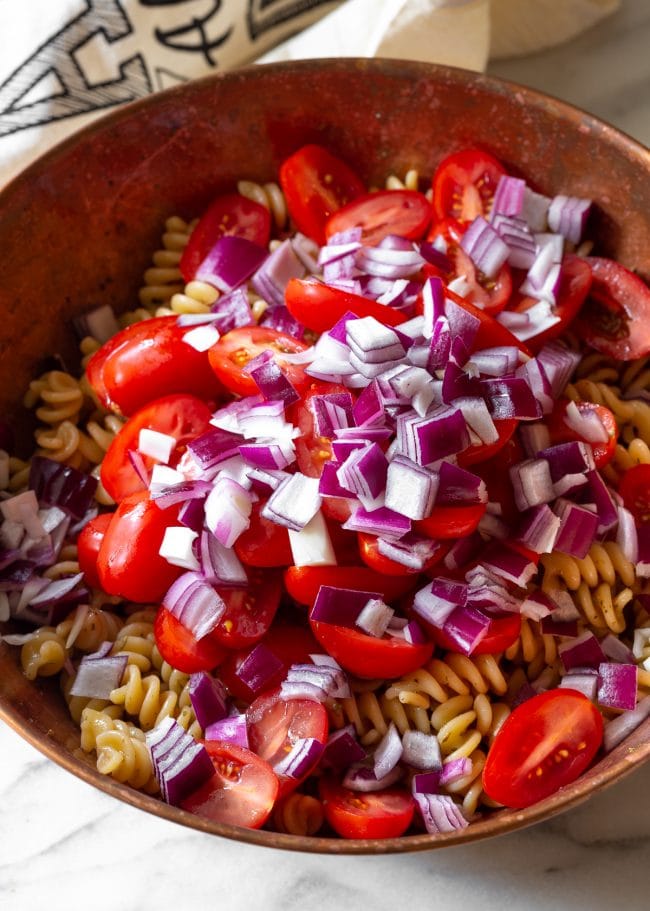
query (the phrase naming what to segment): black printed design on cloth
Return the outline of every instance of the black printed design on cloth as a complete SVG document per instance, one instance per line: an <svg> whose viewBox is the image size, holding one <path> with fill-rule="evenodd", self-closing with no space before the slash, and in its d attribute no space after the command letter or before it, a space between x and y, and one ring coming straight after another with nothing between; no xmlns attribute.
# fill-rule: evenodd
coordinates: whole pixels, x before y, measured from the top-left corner
<svg viewBox="0 0 650 911"><path fill-rule="evenodd" d="M110 44L132 34L131 24L118 0L86 0L86 10L67 23L17 68L0 86L0 137L42 124L110 107L137 99L153 91L143 56L139 53L120 64L118 77L114 80L96 84L90 83L74 54L93 37L101 33ZM55 77L60 89L50 96L30 103L21 104L21 100L45 77Z"/></svg>
<svg viewBox="0 0 650 911"><path fill-rule="evenodd" d="M321 6L327 5L334 6L332 0L248 0L247 24L251 40L255 40L268 31L276 27L313 10Z"/></svg>
<svg viewBox="0 0 650 911"><path fill-rule="evenodd" d="M215 68L218 64L213 52L223 45L230 37L233 31L233 25L216 34L211 36L211 22L221 9L222 0L212 0L212 7L202 16L193 15L188 22L174 28L166 30L159 27L155 29L155 37L163 45L173 50L202 54L206 63ZM170 5L170 0L140 0L143 6L161 6Z"/></svg>

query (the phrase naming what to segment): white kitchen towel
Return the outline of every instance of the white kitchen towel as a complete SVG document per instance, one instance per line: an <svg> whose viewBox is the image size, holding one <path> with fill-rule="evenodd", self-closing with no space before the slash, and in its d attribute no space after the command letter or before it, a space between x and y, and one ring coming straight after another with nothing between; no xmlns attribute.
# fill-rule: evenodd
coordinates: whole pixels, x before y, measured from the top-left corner
<svg viewBox="0 0 650 911"><path fill-rule="evenodd" d="M566 40L618 8L620 0L95 0L0 0L0 186L57 141L115 106L217 69L226 69L255 60L273 60L334 56L382 56L439 62L483 70L489 57L526 53Z"/></svg>

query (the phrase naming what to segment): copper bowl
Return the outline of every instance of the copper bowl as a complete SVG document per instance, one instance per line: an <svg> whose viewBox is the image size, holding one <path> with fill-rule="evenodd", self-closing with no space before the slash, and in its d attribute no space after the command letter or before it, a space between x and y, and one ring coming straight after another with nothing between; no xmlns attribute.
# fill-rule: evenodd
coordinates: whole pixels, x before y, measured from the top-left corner
<svg viewBox="0 0 650 911"><path fill-rule="evenodd" d="M0 244L6 264L0 289L3 330L0 345L0 397L4 411L29 438L29 427L18 405L21 393L53 351L72 363L76 356L69 318L95 304L110 303L118 312L131 306L166 217L175 213L188 217L198 214L212 195L232 188L240 177L263 181L275 178L280 161L305 142L320 142L348 161L371 184L412 167L429 176L442 156L461 147L478 144L533 181L543 193L565 192L594 199L598 206L592 233L601 251L650 277L650 155L641 145L591 116L532 90L461 70L410 62L366 60L327 60L249 68L180 86L118 110L72 137L32 165L0 193ZM650 755L650 720L573 784L525 811L500 810L460 832L440 836L416 835L396 839L353 841L292 836L211 823L105 777L75 752L79 735L53 682L28 683L19 666L19 650L0 644L0 716L41 752L84 780L130 804L189 827L246 842L301 851L343 854L406 852L458 844L509 832L568 809L630 772Z"/></svg>

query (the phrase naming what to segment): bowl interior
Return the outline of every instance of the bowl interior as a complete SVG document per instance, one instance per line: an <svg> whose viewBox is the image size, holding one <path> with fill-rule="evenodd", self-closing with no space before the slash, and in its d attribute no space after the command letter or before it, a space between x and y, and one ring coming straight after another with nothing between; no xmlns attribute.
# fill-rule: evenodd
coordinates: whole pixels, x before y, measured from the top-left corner
<svg viewBox="0 0 650 911"><path fill-rule="evenodd" d="M0 344L0 400L4 414L14 421L27 447L30 427L19 405L23 390L55 352L73 367L78 360L69 322L72 316L99 304L111 304L118 312L134 306L140 281L169 214L195 217L215 193L233 189L238 179L274 180L281 160L305 142L319 142L349 162L369 184L380 184L390 172L403 175L410 167L430 176L440 158L454 150L475 144L487 149L546 193L562 192L594 199L597 213L590 231L600 251L650 277L650 156L641 146L591 116L530 90L459 70L400 61L334 60L256 67L187 84L115 112L75 136L35 163L0 194L0 244L8 265L0 291L3 328ZM91 760L77 752L78 734L53 683L27 683L18 666L18 651L0 643L0 714L35 746L74 773L118 797L171 820L236 839L299 850L359 853L425 849L499 834L536 821L575 804L631 769L650 754L649 722L573 785L525 811L501 811L459 833L435 837L420 835L385 841L350 842L319 838L308 839L213 824L162 803L97 773Z"/></svg>

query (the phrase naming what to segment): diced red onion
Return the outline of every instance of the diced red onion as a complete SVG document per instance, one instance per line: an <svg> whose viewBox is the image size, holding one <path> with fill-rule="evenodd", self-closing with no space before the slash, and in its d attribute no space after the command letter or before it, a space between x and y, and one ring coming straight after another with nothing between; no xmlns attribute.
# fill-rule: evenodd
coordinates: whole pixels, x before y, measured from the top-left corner
<svg viewBox="0 0 650 911"><path fill-rule="evenodd" d="M255 696L269 685L270 681L284 669L284 663L265 645L259 642L250 652L236 670L235 674Z"/></svg>
<svg viewBox="0 0 650 911"><path fill-rule="evenodd" d="M337 565L336 556L325 520L320 510L303 528L297 531L289 529L288 534L294 565L299 566L314 566Z"/></svg>
<svg viewBox="0 0 650 911"><path fill-rule="evenodd" d="M519 216L523 208L526 185L525 180L504 174L499 179L494 196L490 216L490 221L494 223L496 215L515 216Z"/></svg>
<svg viewBox="0 0 650 911"><path fill-rule="evenodd" d="M468 588L466 584L440 578L436 578L416 593L413 604L413 611L419 616L432 625L438 628L443 628L449 618L458 607L462 607L466 604Z"/></svg>
<svg viewBox="0 0 650 911"><path fill-rule="evenodd" d="M411 533L396 541L377 538L377 545L379 554L414 571L421 571L441 548L440 542Z"/></svg>
<svg viewBox="0 0 650 911"><path fill-rule="evenodd" d="M402 756L403 750L402 741L394 723L391 721L386 732L377 746L373 755L373 761L374 765L373 770L377 780L383 779L392 772L399 762Z"/></svg>
<svg viewBox="0 0 650 911"><path fill-rule="evenodd" d="M563 420L568 427L575 431L578 436L589 443L597 443L602 442L607 443L609 439L609 435L597 411L590 409L582 412L574 401L569 401L566 406Z"/></svg>
<svg viewBox="0 0 650 911"><path fill-rule="evenodd" d="M526 512L519 527L516 539L529 549L539 554L549 553L553 550L560 528L560 519L547 504L539 504Z"/></svg>
<svg viewBox="0 0 650 911"><path fill-rule="evenodd" d="M607 658L618 663L627 664L633 664L635 657L631 649L615 635L608 633L600 642L601 647Z"/></svg>
<svg viewBox="0 0 650 911"><path fill-rule="evenodd" d="M324 767L332 768L336 771L340 771L366 758L366 752L357 739L354 726L350 724L343 728L330 734L324 748L321 762Z"/></svg>
<svg viewBox="0 0 650 911"><path fill-rule="evenodd" d="M483 394L487 398L492 416L496 419L509 419L532 420L541 417L542 411L540 403L535 397L530 386L524 377L518 376L505 376L501 377L481 379L480 384Z"/></svg>
<svg viewBox="0 0 650 911"><path fill-rule="evenodd" d="M595 539L598 522L598 517L591 512L565 499L558 499L553 508L560 521L560 529L555 542L555 549L562 553L582 559L586 556Z"/></svg>
<svg viewBox="0 0 650 911"><path fill-rule="evenodd" d="M165 530L158 554L172 565L191 570L198 570L200 566L192 545L198 536L197 532L185 526L169 526Z"/></svg>
<svg viewBox="0 0 650 911"><path fill-rule="evenodd" d="M356 620L356 625L365 633L376 638L381 638L383 637L394 614L394 610L386 605L382 599L370 599L362 609Z"/></svg>
<svg viewBox="0 0 650 911"><path fill-rule="evenodd" d="M242 440L240 435L217 428L206 432L188 443L187 448L192 457L202 470L208 469L238 453Z"/></svg>
<svg viewBox="0 0 650 911"><path fill-rule="evenodd" d="M242 486L229 478L219 476L216 481L212 490L205 503L205 519L207 527L224 547L232 547L241 534L249 527L253 496Z"/></svg>
<svg viewBox="0 0 650 911"><path fill-rule="evenodd" d="M549 227L575 245L580 243L591 207L591 200L559 195L553 198L550 204L547 215Z"/></svg>
<svg viewBox="0 0 650 911"><path fill-rule="evenodd" d="M204 638L214 629L225 612L226 606L223 600L218 593L198 572L187 572L180 576L171 586L164 597L162 603L186 628L190 630L197 640Z"/></svg>
<svg viewBox="0 0 650 911"><path fill-rule="evenodd" d="M389 509L415 520L426 518L430 513L433 506L438 488L438 478L436 474L404 456L396 455L388 465L386 480L385 504Z"/></svg>
<svg viewBox="0 0 650 911"><path fill-rule="evenodd" d="M438 474L439 478L439 484L435 502L436 506L448 506L487 503L487 488L483 480L469 471L446 461L441 464Z"/></svg>
<svg viewBox="0 0 650 911"><path fill-rule="evenodd" d="M438 318L433 326L427 355L425 363L428 371L433 374L436 371L445 368L449 360L452 338L452 331L447 318L443 316ZM409 359L418 350L417 346L412 348L409 353Z"/></svg>
<svg viewBox="0 0 650 911"><path fill-rule="evenodd" d="M638 667L634 664L608 663L601 663L598 670L598 690L597 697L599 705L626 710L631 710L635 708L636 704Z"/></svg>
<svg viewBox="0 0 650 911"><path fill-rule="evenodd" d="M246 714L240 714L238 713L213 722L205 727L204 734L205 741L214 741L231 743L244 749L249 749L248 731Z"/></svg>
<svg viewBox="0 0 650 911"><path fill-rule="evenodd" d="M289 239L280 244L266 259L252 277L251 284L264 300L271 304L284 305L284 293L287 285L292 278L302 278L305 273L305 267L301 261L296 255Z"/></svg>
<svg viewBox="0 0 650 911"><path fill-rule="evenodd" d="M248 583L248 578L245 569L239 560L234 550L221 544L209 530L203 530L200 537L199 550L201 573L207 581L215 585L233 587L245 587Z"/></svg>
<svg viewBox="0 0 650 911"><path fill-rule="evenodd" d="M262 516L276 523L297 531L306 526L319 510L321 505L321 497L318 491L319 483L318 478L310 478L298 472L284 480L272 494L262 511Z"/></svg>
<svg viewBox="0 0 650 911"><path fill-rule="evenodd" d="M470 258L476 267L488 278L494 278L507 259L509 251L507 246L494 229L482 216L478 216L469 226L461 238L460 245Z"/></svg>
<svg viewBox="0 0 650 911"><path fill-rule="evenodd" d="M145 736L152 758L154 774L159 784L163 800L172 805L179 805L183 799L196 790L214 775L214 766L206 749L189 734L173 718L167 717Z"/></svg>
<svg viewBox="0 0 650 911"><path fill-rule="evenodd" d="M315 664L295 664L290 667L285 680L281 686L281 694L283 698L306 698L321 702L333 699L346 698L350 696L350 689L346 674L338 665L313 663Z"/></svg>
<svg viewBox="0 0 650 911"><path fill-rule="evenodd" d="M370 275L391 279L407 278L419 271L424 263L424 259L411 243L409 249L393 249L381 246L371 247L363 247L356 253L355 260L359 269Z"/></svg>
<svg viewBox="0 0 650 911"><path fill-rule="evenodd" d="M224 235L219 237L207 255L198 267L195 276L196 280L206 282L226 293L231 291L249 278L262 264L266 259L268 254L265 248L243 237L235 235Z"/></svg>
<svg viewBox="0 0 650 911"><path fill-rule="evenodd" d="M418 794L433 794L437 793L440 785L441 769L435 771L425 772L413 775L411 782L411 792L413 795Z"/></svg>
<svg viewBox="0 0 650 911"><path fill-rule="evenodd" d="M521 219L501 214L493 218L493 225L501 238L506 244L509 250L507 261L510 266L521 269L529 269L535 261L536 249L536 243L526 223Z"/></svg>
<svg viewBox="0 0 650 911"><path fill-rule="evenodd" d="M536 358L543 368L550 383L554 399L558 398L563 392L581 358L580 352L569 350L562 342L554 341L544 346L538 353Z"/></svg>
<svg viewBox="0 0 650 911"><path fill-rule="evenodd" d="M426 734L420 731L408 730L402 735L402 743L403 749L402 760L413 768L423 771L440 771L442 767L442 761L440 747L437 736L433 734Z"/></svg>
<svg viewBox="0 0 650 911"><path fill-rule="evenodd" d="M559 688L571 689L581 693L592 702L596 702L598 685L598 676L593 673L582 673L579 669L564 676L559 684Z"/></svg>
<svg viewBox="0 0 650 911"><path fill-rule="evenodd" d="M612 529L618 523L618 508L608 487L597 470L593 470L587 471L586 475L590 490L590 502L595 503L599 521L597 532L599 535ZM640 543L642 531L638 528L639 544Z"/></svg>
<svg viewBox="0 0 650 911"><path fill-rule="evenodd" d="M491 622L489 617L472 607L467 605L462 607L456 607L449 615L445 621L443 627L444 633L452 640L455 649L466 655L471 655L474 650L487 633Z"/></svg>
<svg viewBox="0 0 650 911"><path fill-rule="evenodd" d="M360 614L370 600L382 600L383 595L379 592L370 592L323 585L320 589L310 613L309 619L352 628L354 627Z"/></svg>
<svg viewBox="0 0 650 911"><path fill-rule="evenodd" d="M551 200L547 197L532 191L527 185L524 189L522 208L520 213L522 217L527 223L533 232L538 232L546 230L547 226L547 215Z"/></svg>
<svg viewBox="0 0 650 911"><path fill-rule="evenodd" d="M544 449L549 448L551 444L550 439L550 433L546 424L541 423L531 423L521 424L518 429L520 438L525 452L528 457L534 458Z"/></svg>
<svg viewBox="0 0 650 911"><path fill-rule="evenodd" d="M509 471L516 504L518 509L523 511L537 505L551 502L556 496L549 464L545 458L536 458L523 461L511 467Z"/></svg>
<svg viewBox="0 0 650 911"><path fill-rule="evenodd" d="M451 798L447 795L414 793L414 797L423 819L426 830L430 834L443 834L466 828L468 823L461 811Z"/></svg>
<svg viewBox="0 0 650 911"><path fill-rule="evenodd" d="M358 531L387 538L401 538L411 530L411 521L406 517L383 506L369 512L359 505L342 527L346 530L353 531Z"/></svg>
<svg viewBox="0 0 650 911"><path fill-rule="evenodd" d="M520 587L525 587L537 573L537 567L535 563L517 551L501 546L495 546L482 558L482 564L493 573Z"/></svg>
<svg viewBox="0 0 650 911"><path fill-rule="evenodd" d="M228 713L227 704L227 695L223 683L202 670L191 675L188 684L188 693L197 721L202 728L206 729L213 723L224 719Z"/></svg>
<svg viewBox="0 0 650 911"><path fill-rule="evenodd" d="M443 787L454 783L472 773L473 763L471 759L467 757L462 757L444 762L439 784Z"/></svg>
<svg viewBox="0 0 650 911"><path fill-rule="evenodd" d="M307 776L318 762L323 752L324 744L315 738L298 738L293 744L288 753L278 762L273 767L274 771L278 777L299 780Z"/></svg>
<svg viewBox="0 0 650 911"><path fill-rule="evenodd" d="M270 401L281 401L287 406L299 400L299 394L282 370L271 352L267 350L250 361L243 369L245 373L251 376L265 400Z"/></svg>
<svg viewBox="0 0 650 911"><path fill-rule="evenodd" d="M365 764L363 765L354 765L349 768L344 777L342 783L344 787L356 792L368 793L380 791L396 783L402 777L402 771L399 766L395 766L385 777L378 779L375 774L373 768Z"/></svg>
<svg viewBox="0 0 650 911"><path fill-rule="evenodd" d="M385 326L372 316L346 321L346 342L359 359L365 363L372 364L380 363L401 358L405 353L404 348L397 334L389 327Z"/></svg>
<svg viewBox="0 0 650 911"><path fill-rule="evenodd" d="M128 655L116 655L99 658L95 656L86 656L82 658L70 691L70 695L94 699L109 699L111 692L119 686L128 662Z"/></svg>
<svg viewBox="0 0 650 911"><path fill-rule="evenodd" d="M106 342L120 331L120 327L115 316L113 309L110 305L101 305L81 314L73 319L73 326L80 340L89 335L101 344Z"/></svg>
<svg viewBox="0 0 650 911"><path fill-rule="evenodd" d="M596 637L591 632L587 631L581 635L567 643L562 644L557 648L566 672L575 667L589 667L598 668L600 664L604 662L605 656Z"/></svg>
<svg viewBox="0 0 650 911"><path fill-rule="evenodd" d="M637 706L633 710L624 713L617 718L606 722L604 731L603 746L605 752L609 752L613 749L620 743L646 719L650 714L650 694L641 699Z"/></svg>
<svg viewBox="0 0 650 911"><path fill-rule="evenodd" d="M637 562L639 554L637 529L634 517L626 508L618 505L618 515L619 519L616 536L616 543L620 548L623 555L626 559L633 563Z"/></svg>

